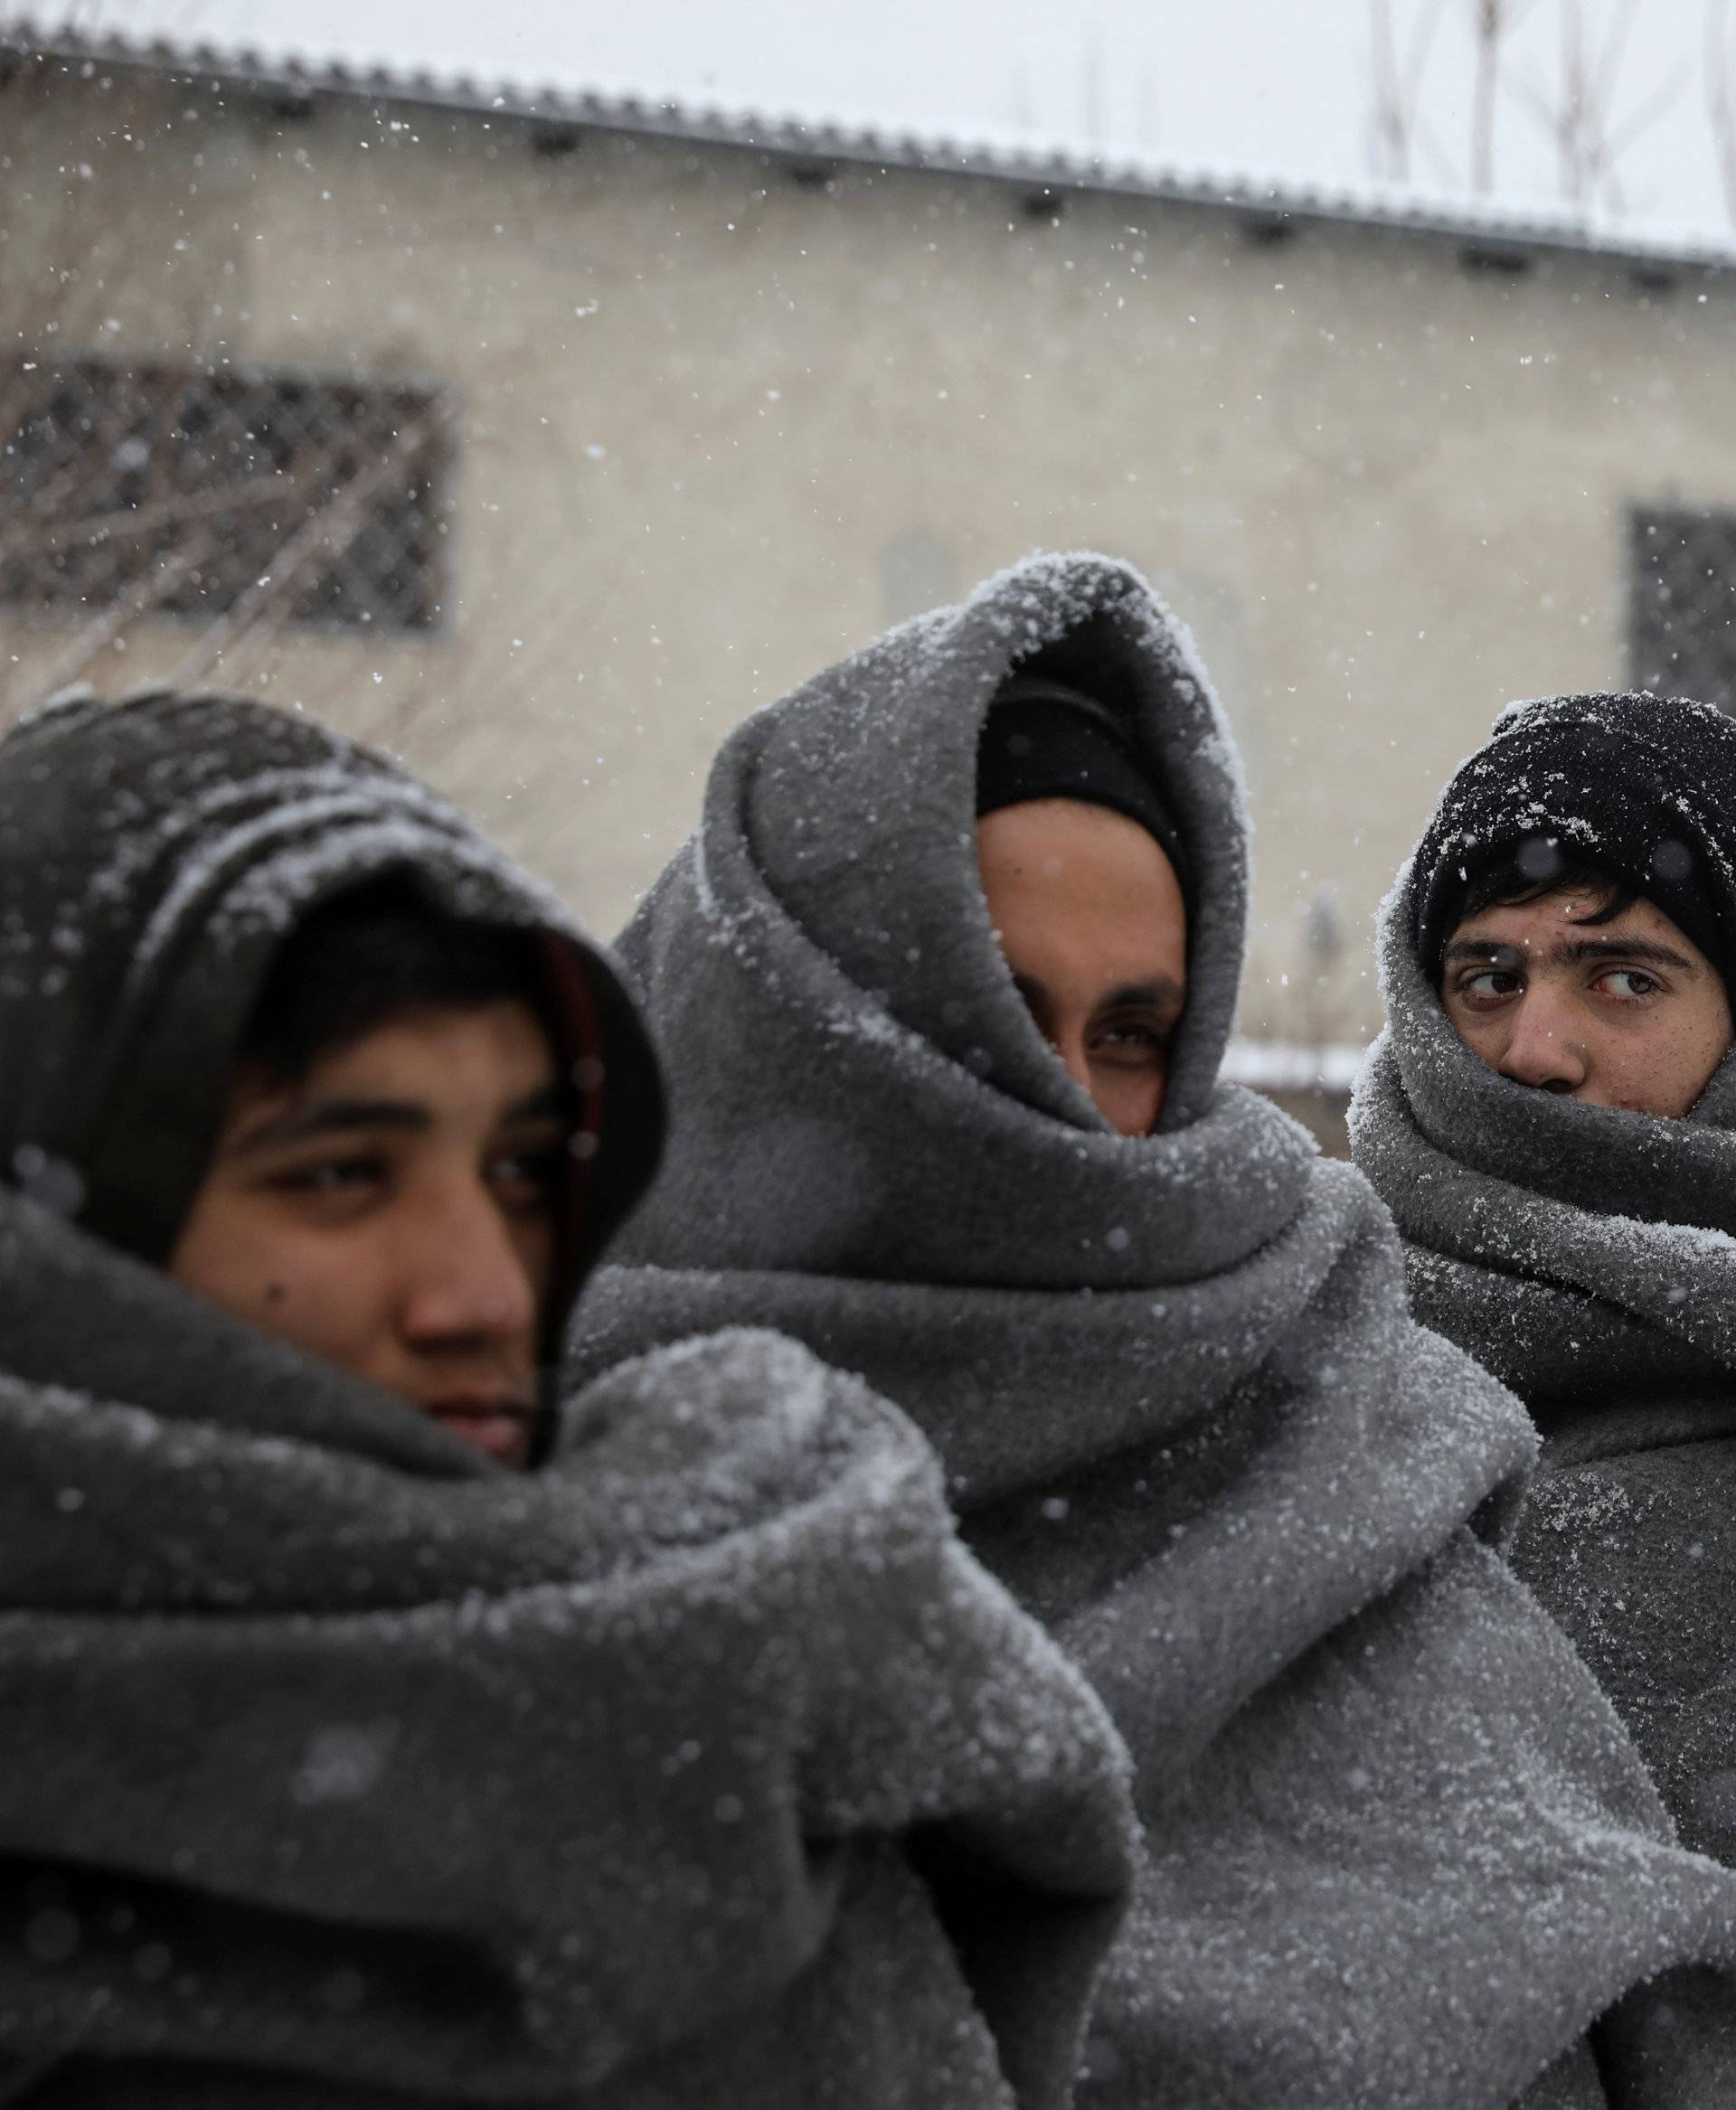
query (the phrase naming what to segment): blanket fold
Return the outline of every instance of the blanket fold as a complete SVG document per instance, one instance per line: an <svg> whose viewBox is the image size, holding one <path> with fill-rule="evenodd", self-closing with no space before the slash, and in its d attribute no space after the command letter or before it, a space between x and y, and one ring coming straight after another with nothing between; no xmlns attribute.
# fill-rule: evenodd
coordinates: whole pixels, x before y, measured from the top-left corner
<svg viewBox="0 0 1736 2110"><path fill-rule="evenodd" d="M583 1098L546 1291L542 1346L557 1348L576 1284L649 1179L663 1133L656 1057L614 966L541 887L387 758L257 701L152 691L118 705L71 695L0 738L0 2105L67 2110L425 2110L463 2104L684 2110L1062 2110L1094 1975L1126 1902L1132 1848L1126 1755L1091 1689L960 1546L933 1455L903 1416L789 1342L749 1330L634 1361L572 1404L560 1452L531 1473L505 1471L424 1414L191 1295L164 1268L207 1168L250 1017L300 919L363 888L534 939L542 1022Z"/></svg>
<svg viewBox="0 0 1736 2110"><path fill-rule="evenodd" d="M80 2083L48 2081L42 2101L101 2102L102 2075L182 2074L187 2099L349 2101L782 2105L882 2102L888 2057L919 2104L1062 2104L1090 1979L1117 1916L1127 1851L1119 1747L1089 1690L958 1544L929 1451L901 1418L788 1342L745 1331L631 1364L586 1393L557 1460L534 1475L503 1472L432 1425L228 1319L23 1200L0 1198L0 2041L12 2058L74 2055ZM152 1355L149 1406L112 1397L114 1343L72 1301L137 1320ZM978 1982L944 1929L996 1913L1007 1938L978 1946ZM298 1380L294 1427L273 1433L259 1403Z"/></svg>
<svg viewBox="0 0 1736 2110"><path fill-rule="evenodd" d="M1398 1244L1373 1193L1263 1098L1216 1080L1242 959L1247 839L1232 746L1185 636L1126 567L1086 557L1033 560L856 655L743 724L714 764L702 823L622 937L622 953L666 1055L673 1126L666 1172L577 1314L576 1378L690 1333L744 1321L776 1327L897 1400L936 1445L967 1541L1090 1672L1132 1748L1146 1844L1133 1916L1112 1961L1091 2033L1083 2104L1501 2110L1552 2065L1584 2101L1604 2101L1583 2032L1657 1973L1736 1956L1736 1896L1724 1871L1680 1850L1630 1743L1578 1660L1499 1558L1536 1442L1512 1395L1406 1313ZM1067 681L1116 714L1163 786L1185 845L1194 898L1188 998L1159 1135L1116 1136L1037 1034L993 938L975 862L976 737L992 697L1014 665ZM1673 2074L1657 2068L1632 2101L1682 2110Z"/></svg>
<svg viewBox="0 0 1736 2110"><path fill-rule="evenodd" d="M1670 1121L1530 1089L1489 1069L1458 1041L1417 955L1417 871L1407 866L1383 915L1380 959L1388 1023L1359 1080L1352 1117L1354 1156L1392 1210L1404 1240L1411 1299L1420 1317L1474 1354L1524 1400L1544 1437L1543 1465L1513 1552L1515 1565L1574 1641L1622 1713L1688 1843L1736 1863L1736 1681L1729 1664L1729 1625L1736 1603L1736 1060L1728 1056L1687 1117Z"/></svg>

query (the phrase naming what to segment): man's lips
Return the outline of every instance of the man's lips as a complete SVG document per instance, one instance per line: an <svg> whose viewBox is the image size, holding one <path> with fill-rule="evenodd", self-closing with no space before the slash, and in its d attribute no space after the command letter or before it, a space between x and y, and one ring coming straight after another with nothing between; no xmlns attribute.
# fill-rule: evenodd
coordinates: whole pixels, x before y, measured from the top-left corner
<svg viewBox="0 0 1736 2110"><path fill-rule="evenodd" d="M426 1402L426 1410L463 1440L494 1456L512 1461L523 1454L535 1410L533 1403L514 1396L459 1395Z"/></svg>

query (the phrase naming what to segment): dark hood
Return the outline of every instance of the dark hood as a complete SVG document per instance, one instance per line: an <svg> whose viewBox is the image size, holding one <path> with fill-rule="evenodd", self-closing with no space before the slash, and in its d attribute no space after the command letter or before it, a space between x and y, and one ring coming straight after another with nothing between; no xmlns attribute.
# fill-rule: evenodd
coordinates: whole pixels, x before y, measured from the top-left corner
<svg viewBox="0 0 1736 2110"><path fill-rule="evenodd" d="M434 906L462 917L546 932L552 1015L570 1026L574 1055L589 1038L579 1013L589 1008L605 1068L600 1144L587 1171L582 1229L568 1240L561 1317L589 1265L649 1181L662 1144L661 1091L650 1044L607 956L578 933L553 896L495 851L461 815L389 759L309 721L246 699L155 691L113 706L81 693L53 702L0 738L0 1176L113 1244L156 1264L165 1259L213 1149L238 1045L279 946L316 906L373 880L404 878Z"/></svg>

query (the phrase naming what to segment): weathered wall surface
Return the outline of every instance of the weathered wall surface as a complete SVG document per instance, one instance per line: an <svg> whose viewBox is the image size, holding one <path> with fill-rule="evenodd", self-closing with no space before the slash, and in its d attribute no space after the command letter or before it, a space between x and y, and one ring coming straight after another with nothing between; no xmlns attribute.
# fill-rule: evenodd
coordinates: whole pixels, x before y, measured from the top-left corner
<svg viewBox="0 0 1736 2110"><path fill-rule="evenodd" d="M1445 776L1512 695L1618 682L1626 673L1626 506L1633 500L1736 501L1736 285L1695 272L1647 292L1619 266L1558 252L1522 274L1467 268L1452 243L1378 229L1313 227L1265 244L1231 212L1071 197L1058 219L1033 216L1016 187L918 174L841 170L823 185L750 151L590 134L551 157L523 124L326 99L290 118L231 89L90 77L42 81L0 102L5 327L21 346L204 357L450 381L462 394L448 623L435 637L280 634L244 648L221 676L395 746L561 886L591 923L611 929L693 819L708 757L740 715L884 625L1038 547L1098 546L1138 562L1195 626L1244 743L1259 821L1257 924L1243 1028L1284 1038L1355 1038L1378 1024L1367 945L1373 911ZM17 707L68 646L68 626L0 611L8 705ZM190 641L185 625L152 623L102 656L96 678L114 690L170 669ZM1305 932L1323 889L1342 910L1345 947L1323 984Z"/></svg>

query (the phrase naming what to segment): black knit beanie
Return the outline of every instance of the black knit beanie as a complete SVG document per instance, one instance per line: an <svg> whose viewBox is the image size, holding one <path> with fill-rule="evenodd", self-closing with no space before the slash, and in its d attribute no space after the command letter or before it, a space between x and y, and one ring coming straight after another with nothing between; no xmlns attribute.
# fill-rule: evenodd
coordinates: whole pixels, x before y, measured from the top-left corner
<svg viewBox="0 0 1736 2110"><path fill-rule="evenodd" d="M1064 797L1111 808L1146 829L1168 855L1187 901L1190 898L1188 864L1180 832L1152 773L1137 757L1116 715L1081 691L1044 677L1014 674L998 690L986 718L978 751L976 808L978 817L1011 805L1045 798Z"/></svg>
<svg viewBox="0 0 1736 2110"><path fill-rule="evenodd" d="M1494 865L1512 862L1543 881L1559 862L1588 862L1654 903L1708 956L1731 992L1736 993L1736 724L1711 705L1642 694L1562 696L1510 707L1488 744L1463 765L1447 787L1416 854L1417 948L1426 973L1438 982L1443 955L1474 882Z"/></svg>

